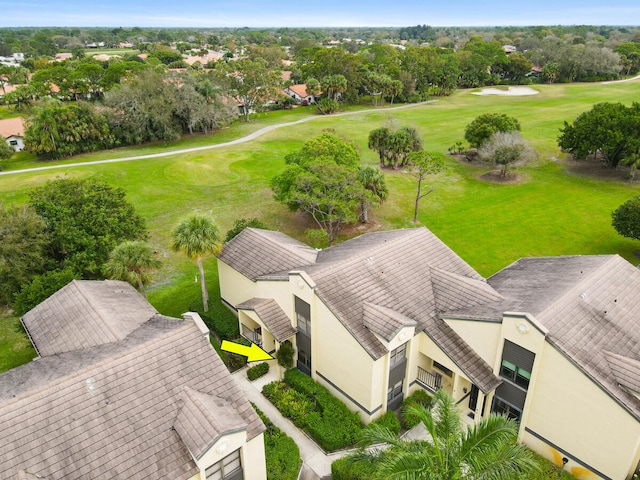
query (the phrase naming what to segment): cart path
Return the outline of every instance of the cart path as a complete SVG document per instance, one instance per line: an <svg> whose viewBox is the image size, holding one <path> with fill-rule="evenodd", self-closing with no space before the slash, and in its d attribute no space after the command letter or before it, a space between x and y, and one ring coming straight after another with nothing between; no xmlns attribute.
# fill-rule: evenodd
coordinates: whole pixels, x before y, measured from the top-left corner
<svg viewBox="0 0 640 480"><path fill-rule="evenodd" d="M0 176L24 173L29 172L35 172L66 168L74 168L83 166L124 162L163 157L206 150L222 148L248 142L254 140L267 133L277 129L293 126L317 119L325 119L329 116L318 116L306 117L297 121L267 126L238 139L222 143L158 153L102 160L45 166L11 171L0 171ZM351 112L346 112L332 115L329 117L335 117L362 114L371 113L377 113L405 109L432 103L437 102L437 100L428 100L428 101L381 109L370 109Z"/></svg>

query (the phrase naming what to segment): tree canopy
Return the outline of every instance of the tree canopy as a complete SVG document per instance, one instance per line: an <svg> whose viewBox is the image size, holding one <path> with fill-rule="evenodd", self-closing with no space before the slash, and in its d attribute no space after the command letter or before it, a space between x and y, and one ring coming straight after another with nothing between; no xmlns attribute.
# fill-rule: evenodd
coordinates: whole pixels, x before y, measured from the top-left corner
<svg viewBox="0 0 640 480"><path fill-rule="evenodd" d="M619 206L612 214L612 225L619 234L625 237L640 240L640 196L636 196Z"/></svg>
<svg viewBox="0 0 640 480"><path fill-rule="evenodd" d="M141 241L126 241L116 246L110 254L107 262L104 266L104 272L107 277L115 280L123 280L138 288L146 299L146 293L145 286L149 284L152 280L152 271L160 267L162 263L155 258L153 248L145 242Z"/></svg>
<svg viewBox="0 0 640 480"><path fill-rule="evenodd" d="M485 141L489 140L494 133L501 132L520 131L520 125L517 119L504 114L487 113L477 117L465 127L465 140L474 148L480 147Z"/></svg>
<svg viewBox="0 0 640 480"><path fill-rule="evenodd" d="M135 211L133 205L126 200L124 190L93 178L85 179L57 178L31 191L29 203L45 222L48 239L47 254L61 268L69 267L84 278L101 278L102 265L107 261L110 253L116 245L125 240L144 239L147 234L144 220Z"/></svg>
<svg viewBox="0 0 640 480"><path fill-rule="evenodd" d="M521 135L519 131L512 131L508 132L497 132L492 135L489 140L485 141L477 152L482 160L495 164L500 167L500 175L505 178L508 170L511 166L524 164L535 159L537 155L535 151Z"/></svg>
<svg viewBox="0 0 640 480"><path fill-rule="evenodd" d="M293 210L300 210L310 215L321 229L326 230L330 246L344 223L354 222L358 219L357 210L362 201L375 202L375 196L359 180L360 155L354 144L331 133L324 133L319 136L306 142L301 149L291 153L285 157L287 168L272 179L271 185L275 199L287 205Z"/></svg>
<svg viewBox="0 0 640 480"><path fill-rule="evenodd" d="M640 103L635 102L628 107L620 103L603 102L594 105L592 109L582 113L570 124L565 121L564 126L558 139L559 146L565 151L571 154L577 159L585 159L589 156L599 154L608 168L615 168L624 159L638 152L640 148Z"/></svg>

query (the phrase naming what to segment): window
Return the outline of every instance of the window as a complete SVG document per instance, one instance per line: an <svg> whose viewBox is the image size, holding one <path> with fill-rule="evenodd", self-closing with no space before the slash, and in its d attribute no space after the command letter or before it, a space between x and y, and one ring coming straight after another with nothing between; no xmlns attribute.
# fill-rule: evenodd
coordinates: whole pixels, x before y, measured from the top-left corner
<svg viewBox="0 0 640 480"><path fill-rule="evenodd" d="M524 369L517 366L511 362L507 360L503 360L501 365L500 376L513 382L517 385L525 389L527 389L530 383L531 373Z"/></svg>
<svg viewBox="0 0 640 480"><path fill-rule="evenodd" d="M18 145L18 141L16 140L10 140L10 145L12 146L16 146Z"/></svg>
<svg viewBox="0 0 640 480"><path fill-rule="evenodd" d="M502 399L495 397L493 404L492 412L504 415L518 422L520 421L521 416L522 412L517 408L503 401Z"/></svg>
<svg viewBox="0 0 640 480"><path fill-rule="evenodd" d="M240 454L239 449L235 451L223 459L205 470L205 474L206 480L243 480L244 478L240 458Z"/></svg>
<svg viewBox="0 0 640 480"><path fill-rule="evenodd" d="M390 401L402 394L402 387L403 381L401 380L388 388L388 401Z"/></svg>
<svg viewBox="0 0 640 480"><path fill-rule="evenodd" d="M452 377L453 373L450 369L439 363L440 362L433 361L433 365L435 369L436 368L444 374L449 377Z"/></svg>
<svg viewBox="0 0 640 480"><path fill-rule="evenodd" d="M400 346L394 350L390 353L390 369L396 366L405 361L406 357L406 343Z"/></svg>
<svg viewBox="0 0 640 480"><path fill-rule="evenodd" d="M298 331L303 333L307 335L307 336L311 336L310 311L310 305L299 298L294 296L295 304L295 310L297 322Z"/></svg>
<svg viewBox="0 0 640 480"><path fill-rule="evenodd" d="M311 368L311 357L308 353L303 350L299 350L298 353L298 362L305 366L310 370Z"/></svg>
<svg viewBox="0 0 640 480"><path fill-rule="evenodd" d="M297 312L297 321L298 329L309 336L311 335L311 329L310 320L306 318L301 314Z"/></svg>

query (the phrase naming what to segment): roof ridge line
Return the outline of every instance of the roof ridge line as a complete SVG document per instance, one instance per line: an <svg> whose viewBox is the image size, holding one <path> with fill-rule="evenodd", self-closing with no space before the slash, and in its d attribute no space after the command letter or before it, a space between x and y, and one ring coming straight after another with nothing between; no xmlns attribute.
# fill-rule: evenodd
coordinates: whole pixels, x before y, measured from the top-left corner
<svg viewBox="0 0 640 480"><path fill-rule="evenodd" d="M292 249L288 245L277 242L268 235L263 234L264 231L270 232L270 230L260 229L251 227L247 227L254 231L264 239L273 245L280 247L294 255L299 258L302 258L299 253ZM281 233L291 239L299 243L303 246L309 248L311 254L314 249L308 245L288 235L281 232L276 233ZM315 251L315 256L312 264L316 264L318 251Z"/></svg>
<svg viewBox="0 0 640 480"><path fill-rule="evenodd" d="M477 281L487 287L503 301L507 298L499 292L492 286L489 283L486 278L483 277L482 279L473 278L463 275L445 270L441 268L429 265L429 269L443 274L451 277L455 277L460 279L468 285L475 286Z"/></svg>
<svg viewBox="0 0 640 480"><path fill-rule="evenodd" d="M107 362L111 362L121 358L128 354L136 351L145 346L162 341L165 336L172 336L178 334L182 329L192 327L197 328L194 322L183 322L186 324L178 329L168 331L158 337L143 342L130 349L127 349L114 356L109 356L97 362L68 374L64 374L58 378L35 389L26 391L12 398L6 400L6 404L8 405L26 396L33 395L43 390L51 387L71 378L80 376L88 371L96 368ZM80 350L61 353L46 357L47 359L52 358L56 355L65 355L72 354ZM33 362L31 362L24 365L31 365ZM89 347L96 348L100 346Z"/></svg>
<svg viewBox="0 0 640 480"><path fill-rule="evenodd" d="M92 299L82 286L84 282L73 278L72 282L77 286L78 290L83 297L87 302L90 308L99 316L103 323L113 336L119 340L123 339L117 334L112 326L106 319L104 315L96 308L91 300Z"/></svg>

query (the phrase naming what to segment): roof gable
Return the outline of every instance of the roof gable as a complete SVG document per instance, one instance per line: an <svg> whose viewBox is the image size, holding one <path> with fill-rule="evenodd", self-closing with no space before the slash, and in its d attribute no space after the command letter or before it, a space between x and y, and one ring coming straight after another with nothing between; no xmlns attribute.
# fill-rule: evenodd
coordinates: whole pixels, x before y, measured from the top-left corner
<svg viewBox="0 0 640 480"><path fill-rule="evenodd" d="M253 310L276 340L280 343L290 338L296 334L297 330L291 325L291 321L287 315L273 299L254 298L235 307L240 310Z"/></svg>
<svg viewBox="0 0 640 480"><path fill-rule="evenodd" d="M416 325L416 321L406 317L392 310L367 302L363 303L363 324L371 331L389 342L399 333L402 328Z"/></svg>
<svg viewBox="0 0 640 480"><path fill-rule="evenodd" d="M316 250L284 234L278 232L252 228L247 228L229 242L224 245L222 252L218 255L218 259L222 261L253 281L264 275L282 272L287 272L300 266L311 264L315 262L317 255Z"/></svg>
<svg viewBox="0 0 640 480"><path fill-rule="evenodd" d="M158 312L131 286L125 282L108 280L104 281L82 281L74 280L24 315L22 321L39 355L44 356L87 348L124 339L130 333Z"/></svg>
<svg viewBox="0 0 640 480"><path fill-rule="evenodd" d="M18 137L24 137L25 132L24 121L22 117L16 117L18 118L0 119L0 133L3 137L8 138L13 136Z"/></svg>
<svg viewBox="0 0 640 480"><path fill-rule="evenodd" d="M183 392L183 404L174 423L174 428L191 453L198 459L208 451L223 435L247 430L247 421L240 416L229 402L217 396L202 393L185 385Z"/></svg>

